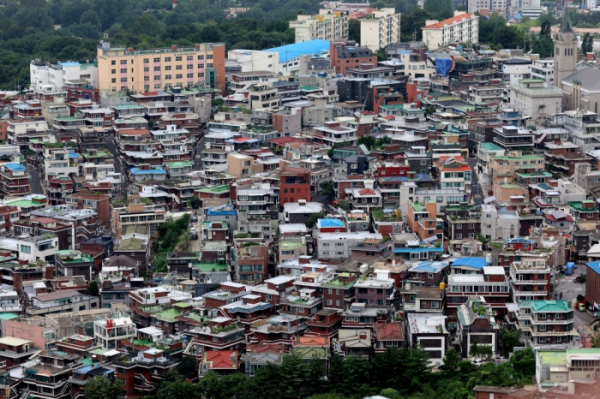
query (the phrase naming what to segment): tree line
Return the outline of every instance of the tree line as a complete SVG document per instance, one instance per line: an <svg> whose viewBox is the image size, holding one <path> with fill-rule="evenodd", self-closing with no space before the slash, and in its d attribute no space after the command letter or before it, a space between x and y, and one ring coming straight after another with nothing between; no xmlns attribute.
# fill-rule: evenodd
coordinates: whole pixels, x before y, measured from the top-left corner
<svg viewBox="0 0 600 399"><path fill-rule="evenodd" d="M189 359L176 370L167 374L158 388L154 399L186 398L193 399L261 399L275 397L286 399L324 399L361 398L380 394L391 399L409 398L434 399L468 399L476 385L507 387L519 387L530 383L535 371L535 358L531 349L515 353L509 361L497 364L489 363L479 367L468 361L461 361L457 351L451 348L444 357L445 365L441 371L432 372L428 354L419 348L399 348L391 347L383 353L373 355L370 361L354 357L344 359L335 354L331 357L328 376L324 378L324 362L316 357L307 361L295 355L286 355L281 365L270 364L259 368L253 378L240 373L220 376L210 371L198 383L191 383L188 378L196 374L195 361ZM119 382L112 383L102 378L97 378L87 384L85 392L85 399L104 399L120 389Z"/></svg>

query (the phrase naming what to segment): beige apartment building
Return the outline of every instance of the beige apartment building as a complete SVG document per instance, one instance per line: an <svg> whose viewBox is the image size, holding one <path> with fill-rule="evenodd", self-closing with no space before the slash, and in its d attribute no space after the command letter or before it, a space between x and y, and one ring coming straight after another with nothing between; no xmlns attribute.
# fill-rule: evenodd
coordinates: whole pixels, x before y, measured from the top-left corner
<svg viewBox="0 0 600 399"><path fill-rule="evenodd" d="M104 90L119 91L123 89L127 89L135 93L141 93L173 87L182 87L203 86L225 90L225 44L219 43L197 44L193 47L180 48L174 45L169 48L138 50L122 47L111 47L110 42L102 42L97 51L98 75L98 87L100 91Z"/></svg>
<svg viewBox="0 0 600 399"><path fill-rule="evenodd" d="M468 43L473 44L478 43L479 34L478 33L478 16L459 11L454 11L454 17L442 21L432 20L426 21L425 25L422 29L423 39L429 51L435 50L441 47L446 46L451 43Z"/></svg>
<svg viewBox="0 0 600 399"><path fill-rule="evenodd" d="M401 41L401 14L395 12L395 8L381 8L383 9L373 11L372 14L360 19L361 27L361 46L368 48L375 53L377 50L386 48L390 43L396 43Z"/></svg>
<svg viewBox="0 0 600 399"><path fill-rule="evenodd" d="M320 9L318 15L305 15L299 14L296 21L290 21L289 25L290 29L294 29L295 33L295 42L297 43L312 40L322 40L333 41L339 38L346 38L348 34L348 14L325 9Z"/></svg>
<svg viewBox="0 0 600 399"><path fill-rule="evenodd" d="M238 153L231 152L227 154L227 159L228 173L238 178L243 177L247 177L251 176L256 173L262 173L264 170L264 165L259 163L255 163L253 157Z"/></svg>

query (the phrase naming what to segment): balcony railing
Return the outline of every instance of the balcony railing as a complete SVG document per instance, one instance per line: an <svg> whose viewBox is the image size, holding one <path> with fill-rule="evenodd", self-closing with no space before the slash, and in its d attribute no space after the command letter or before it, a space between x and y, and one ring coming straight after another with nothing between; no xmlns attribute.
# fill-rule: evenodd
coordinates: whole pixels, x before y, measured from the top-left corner
<svg viewBox="0 0 600 399"><path fill-rule="evenodd" d="M40 349L36 347L30 347L30 349L26 350L18 351L4 350L0 350L0 357L7 357L13 359L20 358L25 356L29 356L39 351Z"/></svg>

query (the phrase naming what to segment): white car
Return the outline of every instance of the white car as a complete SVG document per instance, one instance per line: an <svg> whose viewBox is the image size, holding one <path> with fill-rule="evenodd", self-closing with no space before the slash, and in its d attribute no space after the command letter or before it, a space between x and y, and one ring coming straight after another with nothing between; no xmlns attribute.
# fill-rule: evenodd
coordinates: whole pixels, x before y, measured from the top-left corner
<svg viewBox="0 0 600 399"><path fill-rule="evenodd" d="M195 227L190 227L190 232L192 233L196 233L196 231Z"/></svg>

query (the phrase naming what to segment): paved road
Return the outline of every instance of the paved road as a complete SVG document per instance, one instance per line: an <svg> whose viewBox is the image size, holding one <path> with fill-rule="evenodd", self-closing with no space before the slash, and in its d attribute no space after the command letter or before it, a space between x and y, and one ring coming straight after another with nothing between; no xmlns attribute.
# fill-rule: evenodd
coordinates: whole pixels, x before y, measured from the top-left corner
<svg viewBox="0 0 600 399"><path fill-rule="evenodd" d="M196 223L192 223L192 225L195 229L198 234L198 240L190 240L191 245L190 246L190 250L193 252L200 252L202 249L202 224L203 218L200 211L198 211L198 220Z"/></svg>
<svg viewBox="0 0 600 399"><path fill-rule="evenodd" d="M484 198L481 187L478 180L478 176L476 172L476 166L478 159L476 158L468 158L467 161L468 165L471 167L472 171L471 175L472 181L471 188L472 186L472 191L473 201L475 205L482 204Z"/></svg>
<svg viewBox="0 0 600 399"><path fill-rule="evenodd" d="M122 173L121 169L121 164L118 151L113 140L113 136L111 135L106 138L106 146L109 151L113 154L113 156L115 163L115 172L118 173Z"/></svg>
<svg viewBox="0 0 600 399"><path fill-rule="evenodd" d="M41 182L40 177L38 173L32 165L28 164L27 163L27 168L31 176L30 183L31 189L31 193L34 194L45 194L45 191L43 189Z"/></svg>
<svg viewBox="0 0 600 399"><path fill-rule="evenodd" d="M577 264L573 275L560 278L555 288L555 292L562 292L562 300L568 300L573 304L574 304L578 295L585 295L585 284L581 284L574 281L577 277L585 272L585 266L582 264ZM592 312L589 311L581 312L575 309L574 314L574 326L578 331L582 337L582 341L584 345L588 343L589 339L587 337L593 332L589 326L593 318Z"/></svg>

